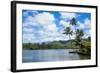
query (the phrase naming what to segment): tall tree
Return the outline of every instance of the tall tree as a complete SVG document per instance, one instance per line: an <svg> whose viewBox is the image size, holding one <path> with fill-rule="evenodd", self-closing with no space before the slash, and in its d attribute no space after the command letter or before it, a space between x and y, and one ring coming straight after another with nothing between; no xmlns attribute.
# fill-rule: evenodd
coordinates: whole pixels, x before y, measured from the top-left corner
<svg viewBox="0 0 100 73"><path fill-rule="evenodd" d="M73 32L72 31L70 27L66 27L66 29L64 29L64 34L69 35L69 39L71 40L71 36Z"/></svg>
<svg viewBox="0 0 100 73"><path fill-rule="evenodd" d="M82 29L77 29L76 32L76 37L79 37L81 39L84 34L84 33Z"/></svg>
<svg viewBox="0 0 100 73"><path fill-rule="evenodd" d="M82 38L84 35L84 33L82 29L77 29L76 32L76 38L75 36L76 45L78 45L80 49L79 50L83 51L84 45L82 43Z"/></svg>
<svg viewBox="0 0 100 73"><path fill-rule="evenodd" d="M73 27L74 25L75 33L77 29L76 28L77 22L75 18L72 18L70 21L70 23Z"/></svg>

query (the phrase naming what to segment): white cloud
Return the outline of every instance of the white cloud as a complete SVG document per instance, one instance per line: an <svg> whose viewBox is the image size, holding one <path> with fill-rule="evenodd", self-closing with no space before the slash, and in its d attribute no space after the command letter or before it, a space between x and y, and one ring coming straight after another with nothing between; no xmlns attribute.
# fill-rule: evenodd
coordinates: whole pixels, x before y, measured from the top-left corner
<svg viewBox="0 0 100 73"><path fill-rule="evenodd" d="M87 38L91 36L91 30L86 30L84 33L84 34L83 38Z"/></svg>
<svg viewBox="0 0 100 73"><path fill-rule="evenodd" d="M28 16L26 20L23 25L23 26L27 26L31 25L36 26L41 26L45 29L43 30L47 30L51 31L49 30L53 31L57 30L57 29L56 25L54 21L55 21L55 19L52 13L51 15L49 12L45 12L38 14L33 17L34 16Z"/></svg>
<svg viewBox="0 0 100 73"><path fill-rule="evenodd" d="M24 22L25 23L29 23L27 24L32 23L30 24L36 23L36 19L32 16L28 16Z"/></svg>
<svg viewBox="0 0 100 73"><path fill-rule="evenodd" d="M35 22L34 17L30 16L28 16L26 22Z"/></svg>
<svg viewBox="0 0 100 73"><path fill-rule="evenodd" d="M40 37L45 41L52 41L56 39L58 35L59 31L58 33L58 29L55 23L55 19L54 15L48 12L44 12L39 14L35 17L37 21L37 23L41 24L39 25L43 27L43 30L40 32L41 36Z"/></svg>
<svg viewBox="0 0 100 73"><path fill-rule="evenodd" d="M23 23L23 27L35 26L37 26L37 23L31 22L25 22L27 23Z"/></svg>
<svg viewBox="0 0 100 73"><path fill-rule="evenodd" d="M51 24L45 25L43 25L43 30L46 32L57 32L58 30L58 29L55 23Z"/></svg>
<svg viewBox="0 0 100 73"><path fill-rule="evenodd" d="M62 21L61 19L60 24L65 27L70 27L70 25L71 27L70 22L67 22L63 20Z"/></svg>
<svg viewBox="0 0 100 73"><path fill-rule="evenodd" d="M84 21L85 27L88 29L92 28L91 27L91 22L87 17Z"/></svg>
<svg viewBox="0 0 100 73"><path fill-rule="evenodd" d="M83 25L85 24L79 21L77 22L78 26L78 29L83 29L87 26Z"/></svg>
<svg viewBox="0 0 100 73"><path fill-rule="evenodd" d="M22 30L25 32L34 32L32 33L27 34L25 33L23 34L23 38L24 42L29 42L27 43L32 42L40 42L48 41L52 41L56 40L54 41L61 40L67 40L70 38L64 34L62 34L62 31L64 30L58 31L58 28L55 22L55 19L54 15L48 12L42 12L44 13L39 13L34 16L28 16L23 24L24 29ZM61 26L62 24L65 28L65 26L69 26L69 22L66 22L62 20L60 23L61 23ZM32 28L24 28L29 26L30 26L30 25L34 27L34 26L41 27L41 29L35 30L34 28L30 29ZM37 35L34 33L36 33L40 36L35 36Z"/></svg>
<svg viewBox="0 0 100 73"><path fill-rule="evenodd" d="M34 34L23 34L23 42L26 43L34 42L35 40Z"/></svg>
<svg viewBox="0 0 100 73"><path fill-rule="evenodd" d="M36 21L40 24L42 25L46 25L51 23L54 22L55 19L53 14L51 14L48 12L42 12L44 13L37 14L35 17Z"/></svg>
<svg viewBox="0 0 100 73"><path fill-rule="evenodd" d="M33 32L33 29L31 28L23 28L24 33L25 32L29 32L27 33Z"/></svg>
<svg viewBox="0 0 100 73"><path fill-rule="evenodd" d="M56 40L54 41L63 40L68 40L69 38L69 37L65 35L60 32L56 31L49 31L51 30L45 31L41 30L40 32L39 30L40 37L38 38L42 41L39 42L48 41L53 41Z"/></svg>
<svg viewBox="0 0 100 73"><path fill-rule="evenodd" d="M82 24L82 22L80 22L76 23L78 24L78 28L83 29L91 29L91 22L87 17Z"/></svg>
<svg viewBox="0 0 100 73"><path fill-rule="evenodd" d="M38 11L34 11L28 10L29 11L23 10L23 14L24 16L28 16L30 12L31 14L32 12L32 16L36 15L37 13L38 15Z"/></svg>
<svg viewBox="0 0 100 73"><path fill-rule="evenodd" d="M62 20L63 19L70 20L70 19L75 18L78 16L76 13L66 12L60 12Z"/></svg>

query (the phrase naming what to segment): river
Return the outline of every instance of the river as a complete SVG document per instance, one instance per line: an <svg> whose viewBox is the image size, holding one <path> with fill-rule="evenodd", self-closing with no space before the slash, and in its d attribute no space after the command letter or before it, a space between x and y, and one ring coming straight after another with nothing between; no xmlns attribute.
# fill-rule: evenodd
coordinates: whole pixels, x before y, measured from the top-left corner
<svg viewBox="0 0 100 73"><path fill-rule="evenodd" d="M80 56L79 54L75 53L69 53L70 51L74 51L77 49L52 49L38 50L28 50L24 49L22 53L22 61L23 63L32 62L41 62L54 61L60 61L71 60L75 60L88 59L88 57L86 56Z"/></svg>

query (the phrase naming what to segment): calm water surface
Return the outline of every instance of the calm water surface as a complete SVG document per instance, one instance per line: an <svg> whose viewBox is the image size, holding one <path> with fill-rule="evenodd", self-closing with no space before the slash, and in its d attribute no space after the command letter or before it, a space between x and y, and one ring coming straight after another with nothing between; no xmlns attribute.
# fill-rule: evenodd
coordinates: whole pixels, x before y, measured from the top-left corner
<svg viewBox="0 0 100 73"><path fill-rule="evenodd" d="M71 60L79 60L83 58L79 57L81 56L76 53L70 53L68 52L76 50L74 49L53 49L49 50L47 49L45 50L23 50L22 55L22 61L25 62L41 62L54 61L58 61ZM87 57L84 58L87 59Z"/></svg>

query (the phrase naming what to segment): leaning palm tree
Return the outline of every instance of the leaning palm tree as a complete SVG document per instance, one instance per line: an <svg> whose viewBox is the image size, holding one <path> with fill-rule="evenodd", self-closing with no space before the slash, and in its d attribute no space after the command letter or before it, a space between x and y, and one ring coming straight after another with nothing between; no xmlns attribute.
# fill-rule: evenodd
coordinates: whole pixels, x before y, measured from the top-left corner
<svg viewBox="0 0 100 73"><path fill-rule="evenodd" d="M76 36L78 36L81 40L82 36L84 36L84 33L82 29L77 29L76 32Z"/></svg>
<svg viewBox="0 0 100 73"><path fill-rule="evenodd" d="M77 29L76 31L76 35L75 42L76 40L76 45L78 45L80 49L78 50L83 51L84 50L83 47L84 47L82 43L82 38L84 35L84 33L82 29Z"/></svg>
<svg viewBox="0 0 100 73"><path fill-rule="evenodd" d="M69 35L69 39L71 40L71 36L73 32L72 32L70 27L66 27L66 29L64 29L64 34Z"/></svg>

